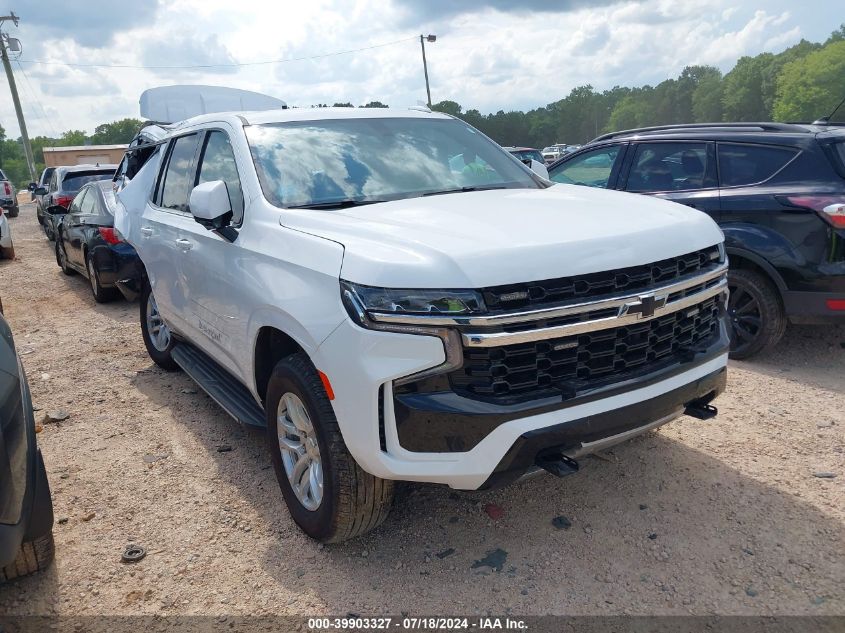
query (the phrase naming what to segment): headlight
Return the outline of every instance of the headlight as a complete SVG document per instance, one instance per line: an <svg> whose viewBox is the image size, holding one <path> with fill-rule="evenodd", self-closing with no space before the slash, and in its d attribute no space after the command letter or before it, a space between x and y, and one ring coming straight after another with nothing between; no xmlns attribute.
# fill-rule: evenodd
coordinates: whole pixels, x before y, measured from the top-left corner
<svg viewBox="0 0 845 633"><path fill-rule="evenodd" d="M442 327L440 323L427 325L418 318L425 315L435 317L439 315L445 317L475 314L486 310L481 294L473 290L413 290L372 287L341 281L341 297L349 315L360 326L375 330L438 337L443 341L446 360L440 365L395 381L398 385L420 379L427 376L452 371L463 365L463 349L459 333L452 327ZM378 322L370 318L370 313L390 314L396 316L404 314L418 319L409 319L409 323L402 323L400 317L389 322Z"/></svg>
<svg viewBox="0 0 845 633"><path fill-rule="evenodd" d="M481 294L473 290L433 290L399 289L365 286L343 281L342 290L351 292L366 311L394 313L441 315L466 315L482 312L486 309Z"/></svg>

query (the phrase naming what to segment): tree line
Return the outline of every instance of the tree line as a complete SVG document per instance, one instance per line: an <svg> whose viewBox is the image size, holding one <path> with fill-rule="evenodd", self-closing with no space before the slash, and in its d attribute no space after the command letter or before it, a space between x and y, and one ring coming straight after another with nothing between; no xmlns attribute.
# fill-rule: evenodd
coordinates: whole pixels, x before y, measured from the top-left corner
<svg viewBox="0 0 845 633"><path fill-rule="evenodd" d="M778 54L765 52L753 57L741 57L730 71L723 75L715 66L687 66L677 78L664 80L655 86L627 87L618 86L599 92L590 85L576 87L563 99L526 112L514 110L483 114L477 109L464 110L458 102L445 100L433 105L433 109L461 118L503 145L542 147L555 143L584 143L604 132L661 124L730 121L812 121L829 114L845 96L845 27L845 23L822 44L803 40ZM127 118L97 126L91 136L80 130L68 130L56 138L38 136L31 140L38 173L43 169L43 146L129 143L142 123L141 119ZM17 187L25 187L29 179L20 139L7 139L0 125L0 167ZM389 107L380 101L372 101L359 107ZM354 107L351 102L334 102L333 107ZM835 118L845 122L844 105ZM327 107L326 103L311 107Z"/></svg>

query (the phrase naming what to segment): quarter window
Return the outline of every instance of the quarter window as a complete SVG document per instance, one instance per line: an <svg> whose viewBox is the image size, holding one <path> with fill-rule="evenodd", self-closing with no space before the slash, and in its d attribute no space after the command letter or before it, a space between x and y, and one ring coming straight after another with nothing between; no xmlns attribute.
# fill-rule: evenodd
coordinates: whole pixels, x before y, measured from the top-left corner
<svg viewBox="0 0 845 633"><path fill-rule="evenodd" d="M607 187L615 163L619 154L620 146L615 145L586 152L562 164L558 168L550 170L550 178L555 182L566 184L576 184L603 188Z"/></svg>
<svg viewBox="0 0 845 633"><path fill-rule="evenodd" d="M79 206L79 214L93 215L97 214L96 193L89 188L85 192L85 196Z"/></svg>
<svg viewBox="0 0 845 633"><path fill-rule="evenodd" d="M232 223L239 224L243 216L244 206L244 199L233 150L228 136L222 131L210 131L207 137L199 171L198 184L211 181L220 180L226 184L233 216Z"/></svg>
<svg viewBox="0 0 845 633"><path fill-rule="evenodd" d="M758 145L719 143L718 148L719 174L721 187L749 185L762 182L770 178L790 161L796 155L797 150L781 147Z"/></svg>
<svg viewBox="0 0 845 633"><path fill-rule="evenodd" d="M88 192L86 189L75 196L68 209L68 213L79 213L81 209L81 206Z"/></svg>
<svg viewBox="0 0 845 633"><path fill-rule="evenodd" d="M714 182L709 182L707 176L707 143L644 143L638 145L627 182L626 190L634 192L654 192L696 190L715 186Z"/></svg>
<svg viewBox="0 0 845 633"><path fill-rule="evenodd" d="M188 197L193 181L193 166L198 140L197 133L177 138L173 142L162 184L160 206L185 212L189 212L188 203Z"/></svg>

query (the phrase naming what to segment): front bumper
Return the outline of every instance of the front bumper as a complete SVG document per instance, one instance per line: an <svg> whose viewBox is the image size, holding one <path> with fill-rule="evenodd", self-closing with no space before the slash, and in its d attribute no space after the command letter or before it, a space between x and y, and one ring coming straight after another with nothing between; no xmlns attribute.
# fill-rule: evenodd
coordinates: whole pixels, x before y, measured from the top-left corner
<svg viewBox="0 0 845 633"><path fill-rule="evenodd" d="M442 364L445 359L442 341L435 337L365 330L346 319L314 352L313 362L331 381L335 396L332 404L349 451L363 469L381 478L446 484L453 488L470 490L510 482L532 465L537 452L543 448L594 441L598 438L615 435L637 425L645 425L673 413L680 413L689 402L723 390L727 360L727 338L723 324L716 344L703 354L683 364L675 371L640 379L616 389L558 404L548 409L523 410L487 425L482 431L471 430L476 435L468 450L428 452L407 450L400 441L393 389L393 380ZM620 410L633 417L628 421ZM525 449L527 438L533 438ZM452 427L452 434L461 432Z"/></svg>

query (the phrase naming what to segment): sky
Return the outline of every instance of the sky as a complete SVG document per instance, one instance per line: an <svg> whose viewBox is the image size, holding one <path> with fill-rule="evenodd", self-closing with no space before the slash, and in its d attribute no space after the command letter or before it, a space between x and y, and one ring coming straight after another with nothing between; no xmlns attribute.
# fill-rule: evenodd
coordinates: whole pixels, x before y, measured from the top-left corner
<svg viewBox="0 0 845 633"><path fill-rule="evenodd" d="M55 136L71 128L91 133L97 124L139 115L139 93L150 87L175 84L223 85L263 92L299 106L348 101L358 106L375 99L399 108L426 102L419 35L433 33L438 39L426 46L433 103L447 98L484 113L539 107L563 98L576 86L590 84L600 91L617 85L638 86L675 78L687 64L709 64L728 72L740 56L780 51L804 38L821 42L845 20L845 11L832 16L830 0L633 0L313 0L303 1L141 0L115 4L114 0L6 0L5 5L21 18L19 28L7 21L3 30L22 41L23 53L12 63L30 136ZM11 139L19 134L10 94L0 78L0 122ZM196 70L172 66L216 66Z"/></svg>

